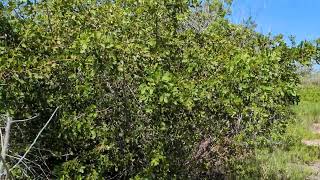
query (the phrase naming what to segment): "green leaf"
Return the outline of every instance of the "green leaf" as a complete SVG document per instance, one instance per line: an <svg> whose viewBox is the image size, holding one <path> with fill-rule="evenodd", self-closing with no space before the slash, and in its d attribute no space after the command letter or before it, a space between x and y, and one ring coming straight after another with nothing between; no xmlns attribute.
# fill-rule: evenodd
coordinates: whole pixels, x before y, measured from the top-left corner
<svg viewBox="0 0 320 180"><path fill-rule="evenodd" d="M171 81L171 76L169 72L165 72L167 73L164 73L162 77L162 81L167 82Z"/></svg>

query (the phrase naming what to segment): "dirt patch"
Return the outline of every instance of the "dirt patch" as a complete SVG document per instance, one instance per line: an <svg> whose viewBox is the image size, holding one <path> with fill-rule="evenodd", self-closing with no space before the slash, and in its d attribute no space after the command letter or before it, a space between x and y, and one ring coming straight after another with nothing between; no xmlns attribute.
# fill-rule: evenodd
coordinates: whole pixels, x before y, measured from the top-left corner
<svg viewBox="0 0 320 180"><path fill-rule="evenodd" d="M313 174L307 178L310 180L320 180L320 162L315 162L315 163L308 165L308 169L309 167L313 172Z"/></svg>
<svg viewBox="0 0 320 180"><path fill-rule="evenodd" d="M311 128L312 132L317 133L315 134L320 134L320 123L316 123L312 124Z"/></svg>
<svg viewBox="0 0 320 180"><path fill-rule="evenodd" d="M309 177L306 179L313 180L320 180L320 161L318 161L313 163L309 165L306 166L309 168L313 171L313 174ZM320 139L315 139L313 140L302 140L302 142L304 145L309 146L320 147ZM310 129L313 133L318 134L320 134L320 123L313 123Z"/></svg>
<svg viewBox="0 0 320 180"><path fill-rule="evenodd" d="M302 143L307 146L315 146L320 147L320 139L316 139L314 140L302 140Z"/></svg>

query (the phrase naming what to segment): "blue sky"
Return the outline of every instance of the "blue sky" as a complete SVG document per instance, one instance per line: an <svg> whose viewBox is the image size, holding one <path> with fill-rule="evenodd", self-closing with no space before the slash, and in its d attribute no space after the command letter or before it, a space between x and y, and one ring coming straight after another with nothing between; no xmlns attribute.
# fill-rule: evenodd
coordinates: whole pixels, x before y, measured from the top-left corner
<svg viewBox="0 0 320 180"><path fill-rule="evenodd" d="M236 23L240 23L243 19L249 16L252 16L258 26L256 30L265 33L272 32L273 34L277 34L281 33L287 36L290 35L295 35L297 40L303 40L305 39L310 40L320 38L320 0L234 0L233 8L233 15L231 16L231 20Z"/></svg>

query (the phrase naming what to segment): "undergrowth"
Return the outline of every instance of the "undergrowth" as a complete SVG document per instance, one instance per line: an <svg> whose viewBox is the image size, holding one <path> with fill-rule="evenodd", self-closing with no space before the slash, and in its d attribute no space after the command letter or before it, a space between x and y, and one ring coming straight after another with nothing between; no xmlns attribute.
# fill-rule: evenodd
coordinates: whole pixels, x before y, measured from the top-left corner
<svg viewBox="0 0 320 180"><path fill-rule="evenodd" d="M300 99L300 103L296 106L292 107L293 111L296 115L296 118L287 124L285 133L281 134L270 132L270 138L273 142L271 146L263 147L257 147L253 157L234 166L238 175L235 176L246 178L255 179L259 176L259 179L305 179L314 173L314 169L312 168L312 164L320 160L320 154L319 147L308 147L300 142L304 139L310 140L313 139L320 139L320 135L313 133L310 129L313 123L320 122L320 86L304 86L299 89Z"/></svg>

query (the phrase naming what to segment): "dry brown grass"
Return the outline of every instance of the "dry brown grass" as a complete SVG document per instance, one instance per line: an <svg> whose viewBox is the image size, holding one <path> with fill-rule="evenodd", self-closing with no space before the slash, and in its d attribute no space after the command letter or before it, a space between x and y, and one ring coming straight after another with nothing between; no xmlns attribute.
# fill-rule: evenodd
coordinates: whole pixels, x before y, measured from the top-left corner
<svg viewBox="0 0 320 180"><path fill-rule="evenodd" d="M301 80L302 85L306 85L308 86L312 85L316 86L320 86L320 72L314 72L310 74L303 77Z"/></svg>

